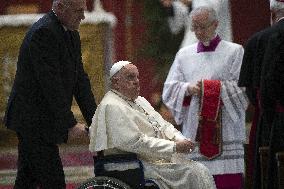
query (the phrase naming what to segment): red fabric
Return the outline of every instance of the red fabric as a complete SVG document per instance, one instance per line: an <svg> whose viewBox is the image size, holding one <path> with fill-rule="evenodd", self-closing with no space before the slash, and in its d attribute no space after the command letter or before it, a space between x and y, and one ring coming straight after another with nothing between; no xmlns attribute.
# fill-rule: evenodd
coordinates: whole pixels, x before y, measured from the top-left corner
<svg viewBox="0 0 284 189"><path fill-rule="evenodd" d="M216 187L218 189L243 189L243 174L239 173L235 174L229 174L217 175L213 175L215 181Z"/></svg>
<svg viewBox="0 0 284 189"><path fill-rule="evenodd" d="M267 0L230 0L230 6L231 10L230 11L232 16L231 21L232 24L233 42L244 45L250 36L251 36L258 31L262 30L262 29L270 26L270 20L269 1ZM253 20L255 21L252 25L251 22Z"/></svg>
<svg viewBox="0 0 284 189"><path fill-rule="evenodd" d="M77 184L66 184L66 189L75 189L80 185ZM0 184L0 189L13 189L13 186L12 185L6 186L1 186Z"/></svg>
<svg viewBox="0 0 284 189"><path fill-rule="evenodd" d="M218 80L203 80L203 88L202 99L201 116L206 119L212 120L216 120L218 115L219 108L220 102L221 82Z"/></svg>
<svg viewBox="0 0 284 189"><path fill-rule="evenodd" d="M249 138L248 154L247 163L247 171L248 177L251 177L252 179L254 168L254 164L255 150L256 134L256 130L260 114L260 110L259 105L256 105L255 107L254 114L250 131Z"/></svg>
<svg viewBox="0 0 284 189"><path fill-rule="evenodd" d="M221 86L221 82L217 80L202 80L202 95L200 113L201 119L199 127L198 137L200 144L200 153L209 159L212 159L217 156L221 153L221 143L220 138L221 134L221 129L219 124L219 120L217 120L219 111L220 101Z"/></svg>
<svg viewBox="0 0 284 189"><path fill-rule="evenodd" d="M282 106L278 103L276 105L276 112L280 113L284 113L284 107ZM284 3L284 0L283 1Z"/></svg>
<svg viewBox="0 0 284 189"><path fill-rule="evenodd" d="M201 134L200 141L200 153L209 159L212 159L220 155L221 151L221 141L214 142L216 141L216 137L215 137L217 134L216 123L211 122L207 121L205 121L202 123L202 127L200 131L200 136Z"/></svg>
<svg viewBox="0 0 284 189"><path fill-rule="evenodd" d="M190 105L191 100L191 96L186 96L185 98L184 96L183 105L185 107L186 107Z"/></svg>
<svg viewBox="0 0 284 189"><path fill-rule="evenodd" d="M252 123L249 136L248 156L247 161L247 176L248 178L252 178L254 170L255 149L256 137L256 130L258 123L260 115L260 93L259 89L256 89L256 101L257 101L254 112Z"/></svg>
<svg viewBox="0 0 284 189"><path fill-rule="evenodd" d="M217 131L216 130L216 123L205 121L204 120L202 124L202 128L200 131L200 153L209 159L212 159L218 156L221 152L220 146L220 142L215 142L215 136Z"/></svg>

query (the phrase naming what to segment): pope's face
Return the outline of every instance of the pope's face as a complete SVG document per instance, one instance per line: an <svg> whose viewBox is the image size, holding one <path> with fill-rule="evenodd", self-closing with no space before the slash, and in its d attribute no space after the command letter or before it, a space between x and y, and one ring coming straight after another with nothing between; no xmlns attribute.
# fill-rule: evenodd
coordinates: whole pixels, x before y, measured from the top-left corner
<svg viewBox="0 0 284 189"><path fill-rule="evenodd" d="M125 66L124 67L121 71L120 76L117 82L118 86L118 91L127 97L133 100L135 100L139 95L140 90L139 79L139 74L138 70L136 66L132 64L129 64Z"/></svg>
<svg viewBox="0 0 284 189"><path fill-rule="evenodd" d="M197 39L202 42L208 42L214 37L216 29L218 25L218 22L216 21L212 21L209 19L209 15L208 12L202 12L202 13L195 15L192 18L192 24L191 28L192 30L195 34Z"/></svg>

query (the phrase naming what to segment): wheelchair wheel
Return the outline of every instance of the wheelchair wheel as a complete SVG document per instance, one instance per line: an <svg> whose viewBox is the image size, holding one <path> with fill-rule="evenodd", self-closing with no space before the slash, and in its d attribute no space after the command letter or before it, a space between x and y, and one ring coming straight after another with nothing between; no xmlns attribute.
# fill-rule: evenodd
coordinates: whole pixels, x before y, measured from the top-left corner
<svg viewBox="0 0 284 189"><path fill-rule="evenodd" d="M123 182L115 178L102 176L97 176L99 177L94 177L86 181L80 185L77 189L131 189L130 186L129 186Z"/></svg>

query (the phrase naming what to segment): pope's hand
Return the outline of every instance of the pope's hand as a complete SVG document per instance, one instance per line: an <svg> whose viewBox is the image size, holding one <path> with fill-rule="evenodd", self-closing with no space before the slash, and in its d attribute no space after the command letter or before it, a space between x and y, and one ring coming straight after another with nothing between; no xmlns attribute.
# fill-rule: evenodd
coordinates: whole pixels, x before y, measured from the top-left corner
<svg viewBox="0 0 284 189"><path fill-rule="evenodd" d="M86 124L79 123L78 122L75 126L69 129L69 133L68 134L70 138L80 138L87 137L88 135L88 133L85 128L86 128L85 125Z"/></svg>
<svg viewBox="0 0 284 189"><path fill-rule="evenodd" d="M189 153L194 150L194 143L189 140L185 139L186 140L182 140L176 141L176 152L179 153Z"/></svg>

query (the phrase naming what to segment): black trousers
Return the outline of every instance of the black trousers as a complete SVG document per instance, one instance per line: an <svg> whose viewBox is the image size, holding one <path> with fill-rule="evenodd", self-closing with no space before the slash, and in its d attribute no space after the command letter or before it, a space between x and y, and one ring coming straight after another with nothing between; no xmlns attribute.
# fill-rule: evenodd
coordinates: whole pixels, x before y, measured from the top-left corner
<svg viewBox="0 0 284 189"><path fill-rule="evenodd" d="M18 163L17 165L18 169L14 189L34 189L38 188L45 189L66 189L65 178L62 163L59 154L59 150L57 144L50 144L46 143L39 137L33 135L27 136L23 136L18 133L19 144L18 145Z"/></svg>
<svg viewBox="0 0 284 189"><path fill-rule="evenodd" d="M260 160L259 147L265 146L269 146L270 134L271 125L270 122L267 117L262 114L261 113L260 119L257 125L256 132L256 140L254 150L254 167L253 180L252 178L253 184L253 189L260 189L261 187L261 169Z"/></svg>
<svg viewBox="0 0 284 189"><path fill-rule="evenodd" d="M271 136L270 134L269 154L268 174L268 183L267 188L272 189L280 189L278 186L278 171L277 173L278 167L276 157L276 153L279 152L284 151L284 114L283 112L281 113L276 113L274 121L272 125Z"/></svg>

